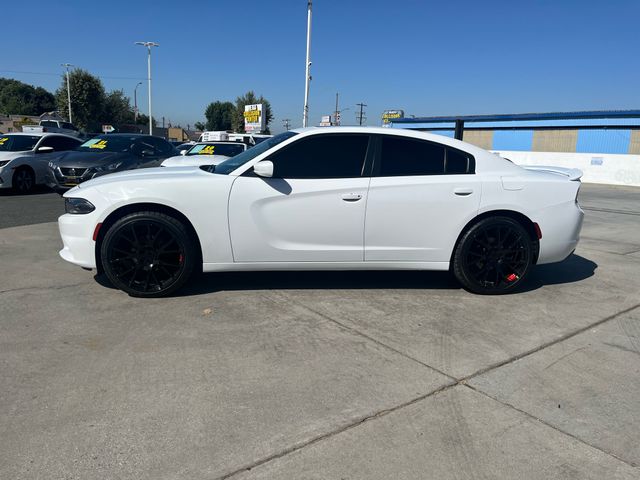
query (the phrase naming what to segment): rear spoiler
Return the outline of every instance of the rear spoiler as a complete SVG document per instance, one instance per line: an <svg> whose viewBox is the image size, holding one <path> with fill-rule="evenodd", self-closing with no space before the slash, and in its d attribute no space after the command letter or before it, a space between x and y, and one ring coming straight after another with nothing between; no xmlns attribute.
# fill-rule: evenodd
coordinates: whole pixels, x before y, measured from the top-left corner
<svg viewBox="0 0 640 480"><path fill-rule="evenodd" d="M525 165L524 165L520 165L527 170L545 172L558 174L566 176L571 181L576 181L580 179L583 174L582 170L575 168L568 168L552 166Z"/></svg>

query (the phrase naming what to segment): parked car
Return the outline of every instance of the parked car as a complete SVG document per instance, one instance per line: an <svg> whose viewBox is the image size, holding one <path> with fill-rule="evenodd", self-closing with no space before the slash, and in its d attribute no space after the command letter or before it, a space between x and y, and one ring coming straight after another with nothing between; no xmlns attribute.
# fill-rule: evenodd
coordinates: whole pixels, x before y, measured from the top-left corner
<svg viewBox="0 0 640 480"><path fill-rule="evenodd" d="M115 172L140 168L157 167L168 157L174 156L178 153L173 146L163 138L140 134L107 134L95 137L81 144L76 150L63 154L49 162L46 178L46 184L51 188L57 191L65 190L75 186L87 180Z"/></svg>
<svg viewBox="0 0 640 480"><path fill-rule="evenodd" d="M58 219L64 247L59 254L66 260L86 268L99 268L115 286L133 296L154 297L170 294L184 284L194 271L414 269L451 271L466 290L482 294L507 294L523 284L534 265L562 261L576 249L584 215L577 201L582 171L552 167L522 167L470 144L433 134L399 129L352 127L329 127L294 130L277 135L215 166L153 169L112 175L89 182L65 194L66 214Z"/></svg>
<svg viewBox="0 0 640 480"><path fill-rule="evenodd" d="M0 134L0 188L12 188L21 193L28 193L36 185L44 184L48 161L61 152L77 148L82 143L79 139L67 135L43 133L28 134L24 133L13 133L11 134Z"/></svg>
<svg viewBox="0 0 640 480"><path fill-rule="evenodd" d="M49 119L51 120L41 120L38 125L23 125L22 128L23 133L62 133L74 136L79 136L80 134L79 130L72 124L68 122Z"/></svg>
<svg viewBox="0 0 640 480"><path fill-rule="evenodd" d="M171 157L165 160L162 164L163 167L184 166L193 166L216 165L227 159L245 151L248 148L246 144L238 142L203 142L192 145L190 149L181 150L179 156Z"/></svg>

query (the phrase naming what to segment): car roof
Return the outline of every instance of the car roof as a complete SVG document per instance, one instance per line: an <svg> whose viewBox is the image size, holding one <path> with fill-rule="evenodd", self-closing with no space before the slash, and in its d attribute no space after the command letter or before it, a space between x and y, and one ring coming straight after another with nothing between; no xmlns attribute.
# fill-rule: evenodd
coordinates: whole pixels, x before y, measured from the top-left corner
<svg viewBox="0 0 640 480"><path fill-rule="evenodd" d="M361 126L334 126L332 127L312 127L293 129L291 131L299 134L312 135L326 133L334 134L337 133L359 133L389 135L426 140L445 145L465 151L474 155L483 155L489 152L476 146L466 142L441 135L417 130L398 128Z"/></svg>
<svg viewBox="0 0 640 480"><path fill-rule="evenodd" d="M0 135L7 136L5 135L26 136L37 137L56 136L60 136L77 140L82 142L82 139L72 135L62 133L52 132L36 132L32 133L26 132L10 132L12 133L0 134Z"/></svg>

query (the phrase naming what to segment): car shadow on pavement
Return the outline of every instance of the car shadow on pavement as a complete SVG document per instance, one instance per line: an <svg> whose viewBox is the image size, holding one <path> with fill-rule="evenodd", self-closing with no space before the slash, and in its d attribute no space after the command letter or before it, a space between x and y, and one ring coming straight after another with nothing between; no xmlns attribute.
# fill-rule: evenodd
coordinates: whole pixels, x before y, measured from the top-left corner
<svg viewBox="0 0 640 480"><path fill-rule="evenodd" d="M320 271L236 272L204 273L193 278L188 284L172 296L179 297L202 295L221 291L280 290L297 290L390 289L460 290L461 286L449 272L407 270L403 271L388 271ZM566 260L560 263L536 266L523 286L512 293L515 294L536 290L543 286L578 282L594 275L598 264L581 256L573 254ZM94 276L98 283L109 288L114 288L103 274Z"/></svg>
<svg viewBox="0 0 640 480"><path fill-rule="evenodd" d="M11 196L15 197L47 194L55 193L50 188L43 186L35 186L30 192L26 193L21 193L14 190L12 188L0 189L0 196Z"/></svg>

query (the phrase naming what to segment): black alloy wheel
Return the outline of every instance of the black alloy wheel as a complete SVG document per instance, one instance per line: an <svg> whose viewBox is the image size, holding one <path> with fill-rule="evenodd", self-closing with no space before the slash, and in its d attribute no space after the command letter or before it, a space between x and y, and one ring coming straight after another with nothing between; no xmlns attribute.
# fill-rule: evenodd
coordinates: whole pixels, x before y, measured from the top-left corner
<svg viewBox="0 0 640 480"><path fill-rule="evenodd" d="M513 290L522 283L530 270L533 263L533 241L523 226L514 219L507 217L489 217L480 221L467 230L460 241L454 254L453 271L455 276L466 289L472 292L482 294L502 294Z"/></svg>
<svg viewBox="0 0 640 480"><path fill-rule="evenodd" d="M23 167L16 169L14 173L12 179L12 185L14 190L19 193L29 193L33 188L35 184L35 177L33 172L28 168Z"/></svg>
<svg viewBox="0 0 640 480"><path fill-rule="evenodd" d="M197 260L195 243L184 225L173 217L157 212L137 212L125 216L114 223L106 233L101 246L101 256L104 272L112 283L118 288L135 297L159 297L168 295L181 287L191 276Z"/></svg>

